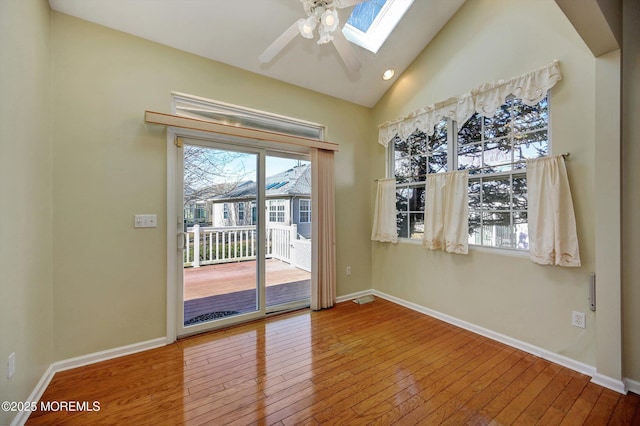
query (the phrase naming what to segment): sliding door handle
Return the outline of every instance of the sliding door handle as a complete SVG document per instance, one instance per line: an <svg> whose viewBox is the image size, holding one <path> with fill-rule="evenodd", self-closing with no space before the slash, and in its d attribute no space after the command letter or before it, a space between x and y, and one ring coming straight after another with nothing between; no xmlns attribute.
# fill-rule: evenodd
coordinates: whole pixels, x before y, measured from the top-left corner
<svg viewBox="0 0 640 426"><path fill-rule="evenodd" d="M183 232L178 232L177 235L177 250L179 251L183 251L185 247L187 235L187 233Z"/></svg>

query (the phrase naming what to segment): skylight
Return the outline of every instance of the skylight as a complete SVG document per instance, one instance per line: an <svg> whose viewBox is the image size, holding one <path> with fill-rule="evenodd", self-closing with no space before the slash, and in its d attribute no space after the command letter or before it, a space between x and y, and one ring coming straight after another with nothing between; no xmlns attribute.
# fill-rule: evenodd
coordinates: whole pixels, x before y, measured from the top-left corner
<svg viewBox="0 0 640 426"><path fill-rule="evenodd" d="M412 4L414 0L370 0L358 4L354 8L343 29L343 33L348 40L374 53L376 53L391 33L397 24Z"/></svg>
<svg viewBox="0 0 640 426"><path fill-rule="evenodd" d="M352 13L347 21L347 23L361 31L366 33L386 2L386 0L370 0L357 4L352 12Z"/></svg>

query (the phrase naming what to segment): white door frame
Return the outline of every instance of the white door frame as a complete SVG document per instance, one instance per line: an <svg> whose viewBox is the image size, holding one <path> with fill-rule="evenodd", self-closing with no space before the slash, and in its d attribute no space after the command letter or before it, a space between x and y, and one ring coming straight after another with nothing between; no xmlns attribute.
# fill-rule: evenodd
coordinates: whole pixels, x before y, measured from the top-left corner
<svg viewBox="0 0 640 426"><path fill-rule="evenodd" d="M182 259L178 255L178 239L184 237L177 232L183 230L183 210L179 202L179 196L183 190L179 184L183 180L179 173L181 160L180 156L182 152L176 145L176 141L181 138L204 141L207 146L226 146L226 148L245 152L259 153L258 174L265 170L265 157L271 153L302 155L307 156L311 154L311 150L306 147L300 147L260 141L246 140L224 135L219 135L193 130L167 127L167 269L167 319L166 340L167 344L175 342L179 336L185 336L178 320L183 308L179 294L180 288L179 283L183 270ZM261 261L258 268L258 274L261 281L259 287L259 297L261 309L255 313L249 314L243 319L251 320L265 316L265 263ZM259 239L264 235L266 223L265 192L264 185L259 185L258 198L258 209ZM317 271L315 257L312 261L312 281ZM236 321L220 321L215 323L220 327ZM317 229L314 225L318 216L312 213L312 228ZM312 238L312 245L317 245L317 238ZM190 330L197 334L195 327ZM316 166L312 159L312 169Z"/></svg>

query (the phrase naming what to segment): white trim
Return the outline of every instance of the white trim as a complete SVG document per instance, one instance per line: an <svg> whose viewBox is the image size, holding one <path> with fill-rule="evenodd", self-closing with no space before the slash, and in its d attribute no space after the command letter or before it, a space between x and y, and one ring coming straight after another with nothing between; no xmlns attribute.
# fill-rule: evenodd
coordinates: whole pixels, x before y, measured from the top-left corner
<svg viewBox="0 0 640 426"><path fill-rule="evenodd" d="M625 395L627 394L627 388L626 384L624 380L615 379L605 375L596 372L592 376L591 382L604 387Z"/></svg>
<svg viewBox="0 0 640 426"><path fill-rule="evenodd" d="M318 132L318 140L323 140L326 132L326 126L313 122L246 107L188 94L172 91L172 113L180 116L179 109L188 117L190 107L199 107L204 109L199 112L215 112L221 115L227 116L232 121L238 118L244 118L249 117L261 121L268 122L272 127L274 123L288 128L281 133L294 134L298 132L292 132L290 128L304 128L309 132ZM200 114L193 118L204 119Z"/></svg>
<svg viewBox="0 0 640 426"><path fill-rule="evenodd" d="M525 250L513 248L503 248L477 245L473 244L469 244L469 252L474 252L506 256L516 257L520 258L529 259L529 250Z"/></svg>
<svg viewBox="0 0 640 426"><path fill-rule="evenodd" d="M633 380L628 378L626 378L622 380L624 380L626 387L627 390L636 394L640 395L640 381Z"/></svg>
<svg viewBox="0 0 640 426"><path fill-rule="evenodd" d="M273 142L290 146L294 146L310 148L316 148L334 151L338 151L339 147L337 143L274 132L234 126L169 114L151 111L145 111L145 124L153 124L198 131L206 132L211 134L228 136L264 142Z"/></svg>
<svg viewBox="0 0 640 426"><path fill-rule="evenodd" d="M362 291L342 296L338 296L336 299L336 303L342 303L348 301L350 301L359 297L365 296L373 294L373 290L364 290L366 291Z"/></svg>
<svg viewBox="0 0 640 426"><path fill-rule="evenodd" d="M166 336L154 339L111 349L105 350L64 360L55 362L52 365L55 373L108 360L160 347L166 346Z"/></svg>
<svg viewBox="0 0 640 426"><path fill-rule="evenodd" d="M31 393L25 402L38 402L44 393L54 376L55 372L54 366L55 365L51 364L40 379ZM18 412L10 424L10 426L21 426L25 424L31 414L31 410L26 410Z"/></svg>
<svg viewBox="0 0 640 426"><path fill-rule="evenodd" d="M177 173L178 151L174 143L177 136L173 129L167 128L167 135L167 234L167 276L166 289L167 293L166 344L174 343L177 338L177 322L178 308L177 285L176 278L178 273L177 258L177 239L179 238L177 234L177 224L182 216L177 205Z"/></svg>
<svg viewBox="0 0 640 426"><path fill-rule="evenodd" d="M520 249L510 248L503 248L477 245L473 244L469 244L469 253L475 252L489 254L521 258L525 259L529 259L529 251ZM407 244L414 245L422 247L422 239L398 238L398 239L398 243L403 244Z"/></svg>

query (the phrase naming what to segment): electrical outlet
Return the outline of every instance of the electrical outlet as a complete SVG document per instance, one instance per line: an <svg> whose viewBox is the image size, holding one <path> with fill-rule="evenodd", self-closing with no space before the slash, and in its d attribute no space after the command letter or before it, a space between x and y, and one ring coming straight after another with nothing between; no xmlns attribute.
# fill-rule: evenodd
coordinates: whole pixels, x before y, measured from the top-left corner
<svg viewBox="0 0 640 426"><path fill-rule="evenodd" d="M16 367L15 363L16 361L15 351L9 355L7 362L7 378L10 379L14 376Z"/></svg>
<svg viewBox="0 0 640 426"><path fill-rule="evenodd" d="M572 325L581 328L586 328L586 320L585 313L582 312L572 311Z"/></svg>
<svg viewBox="0 0 640 426"><path fill-rule="evenodd" d="M351 266L347 266L346 269L346 274L347 276L351 276L352 270L351 271Z"/></svg>

